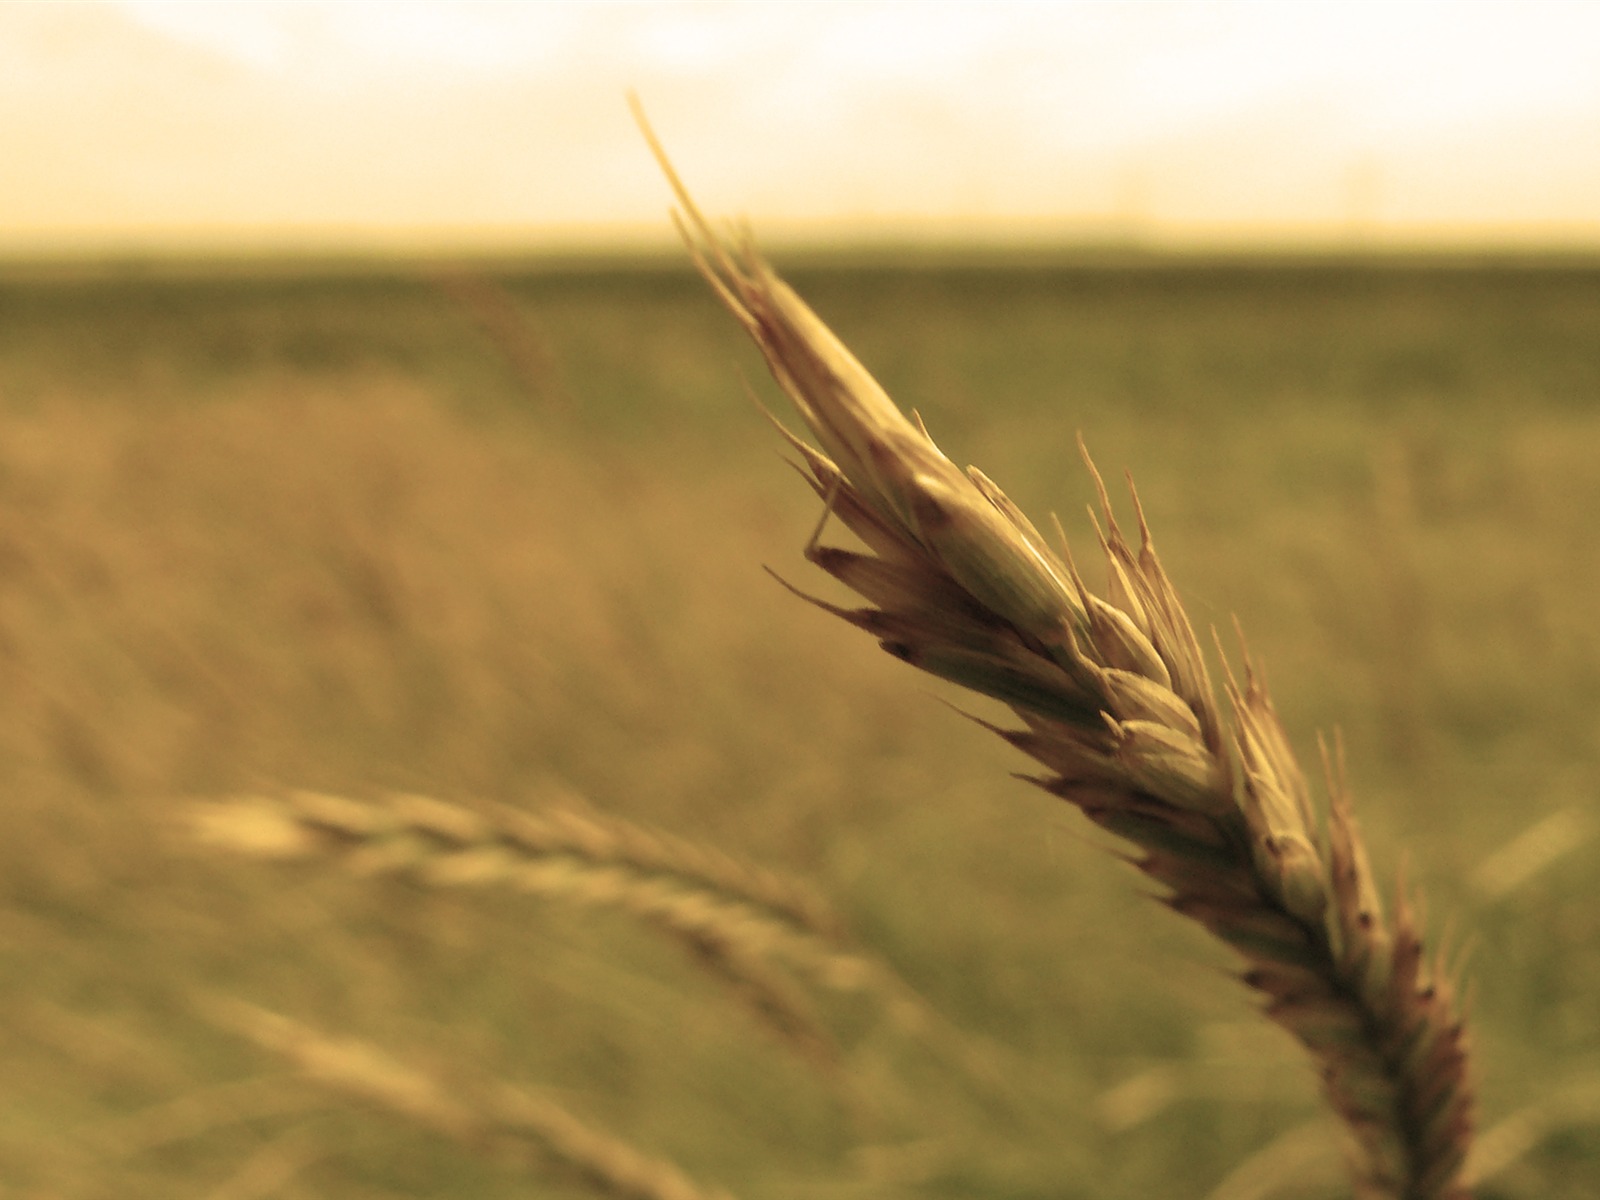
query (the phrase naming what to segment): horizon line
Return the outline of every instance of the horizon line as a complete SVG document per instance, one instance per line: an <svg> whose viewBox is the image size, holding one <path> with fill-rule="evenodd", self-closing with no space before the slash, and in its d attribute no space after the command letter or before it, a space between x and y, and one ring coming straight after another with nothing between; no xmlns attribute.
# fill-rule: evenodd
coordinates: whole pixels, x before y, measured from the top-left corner
<svg viewBox="0 0 1600 1200"><path fill-rule="evenodd" d="M1600 253L1600 222L1488 223L1306 222L1190 223L1084 218L1027 217L984 219L906 216L839 219L734 218L729 223L771 252L825 256L864 253L1124 253L1181 256L1219 253L1233 255L1592 255ZM199 227L142 226L116 230L13 228L0 232L0 263L154 260L376 259L446 261L455 258L648 258L681 252L682 246L663 211L662 221L399 225L218 223Z"/></svg>

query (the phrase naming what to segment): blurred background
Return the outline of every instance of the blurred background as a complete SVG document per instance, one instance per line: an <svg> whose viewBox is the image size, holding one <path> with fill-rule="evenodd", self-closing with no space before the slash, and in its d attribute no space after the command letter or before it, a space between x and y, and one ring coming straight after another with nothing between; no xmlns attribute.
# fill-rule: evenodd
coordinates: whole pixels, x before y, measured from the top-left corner
<svg viewBox="0 0 1600 1200"><path fill-rule="evenodd" d="M1424 893L1431 937L1465 962L1483 1107L1480 1198L1580 1200L1600 1188L1600 612L1600 10L1589 4L38 3L0 5L0 806L0 1197L595 1196L593 1179L431 1133L323 1090L207 1017L224 994L459 1078L506 1078L738 1197L1332 1198L1344 1195L1336 1138L1299 1052L1255 1015L1226 955L1162 910L1079 818L1009 776L1024 764L936 700L956 698L776 586L761 566L833 597L799 556L818 513L745 391L784 412L757 356L684 259L668 221L669 193L626 109L633 89L706 212L748 222L786 276L947 450L1092 547L1079 431L1110 479L1128 468L1198 627L1243 625L1308 768L1319 731L1341 730L1376 867ZM297 789L590 810L660 828L806 880L837 908L851 944L940 1014L908 1031L894 1007L793 981L804 1038L615 906L420 885L322 860L262 863L196 844L187 817L196 801Z"/></svg>

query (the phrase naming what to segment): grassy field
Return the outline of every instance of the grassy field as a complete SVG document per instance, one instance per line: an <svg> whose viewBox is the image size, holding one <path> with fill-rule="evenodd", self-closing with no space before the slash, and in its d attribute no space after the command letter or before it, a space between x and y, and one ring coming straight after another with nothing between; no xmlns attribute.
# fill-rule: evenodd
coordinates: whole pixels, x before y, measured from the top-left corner
<svg viewBox="0 0 1600 1200"><path fill-rule="evenodd" d="M596 1193L568 1172L525 1169L302 1084L291 1068L207 1019L211 998L233 996L447 1074L515 1080L738 1197L1300 1198L1344 1196L1332 1131L1296 1049L1255 1016L1224 955L1157 906L1075 813L1009 777L1024 764L935 699L948 694L775 585L761 565L830 596L799 556L818 513L740 380L778 407L758 360L687 267L530 272L116 272L0 280L0 956L0 1197L580 1197ZM978 463L1030 512L1058 511L1075 542L1088 545L1091 490L1072 444L1080 429L1107 475L1133 470L1167 564L1197 619L1226 631L1237 613L1308 764L1318 729L1342 728L1377 869L1425 892L1432 933L1466 946L1490 1174L1480 1197L1579 1200L1600 1184L1600 481L1600 270L1581 264L1124 263L853 269L798 263L790 279L955 459ZM570 796L806 879L833 901L860 946L912 986L943 1022L909 1031L869 995L814 997L831 1048L801 1053L675 947L615 910L239 859L195 846L181 819L196 799L298 787L372 798L391 790L536 808Z"/></svg>

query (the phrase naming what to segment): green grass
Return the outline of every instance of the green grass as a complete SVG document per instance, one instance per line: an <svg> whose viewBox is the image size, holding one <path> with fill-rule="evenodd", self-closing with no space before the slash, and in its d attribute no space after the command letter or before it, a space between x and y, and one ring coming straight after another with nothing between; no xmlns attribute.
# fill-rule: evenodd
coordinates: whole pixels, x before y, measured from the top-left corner
<svg viewBox="0 0 1600 1200"><path fill-rule="evenodd" d="M1315 1088L1289 1043L1253 1017L1221 954L1147 900L1071 812L1007 777L1022 764L930 697L943 692L771 584L761 564L823 591L798 555L817 514L739 382L774 395L737 332L687 269L507 274L476 308L416 274L86 278L0 282L0 761L8 836L0 846L0 1178L27 1197L224 1195L304 1129L313 1148L275 1194L310 1197L585 1195L578 1185L534 1183L379 1117L338 1110L196 1015L193 996L220 990L430 1062L469 1060L536 1087L742 1196L1204 1197L1240 1160L1316 1114ZM1152 263L852 270L798 263L791 279L954 458L978 463L1028 511L1057 510L1081 544L1090 492L1072 446L1080 428L1107 474L1133 469L1170 570L1199 622L1242 621L1303 755L1316 729L1341 726L1380 875L1405 864L1441 929L1468 943L1486 1124L1548 1100L1551 1134L1482 1190L1483 1197L1584 1198L1600 1173L1594 1094L1599 1075L1600 617L1600 272L1579 266ZM437 893L195 853L171 828L183 799L276 784L539 803L559 780L596 804L811 878L840 905L858 936L972 1037L992 1040L1027 1116L994 1111L952 1070L841 1012L847 1087L787 1053L684 961L622 920L507 896ZM1502 854L1519 835L1565 809L1591 824L1544 865ZM186 1096L205 1118L136 1138ZM480 323L507 298L516 320L495 342ZM1315 1180L1282 1196L1339 1195ZM1513 885L1481 887L1486 862Z"/></svg>

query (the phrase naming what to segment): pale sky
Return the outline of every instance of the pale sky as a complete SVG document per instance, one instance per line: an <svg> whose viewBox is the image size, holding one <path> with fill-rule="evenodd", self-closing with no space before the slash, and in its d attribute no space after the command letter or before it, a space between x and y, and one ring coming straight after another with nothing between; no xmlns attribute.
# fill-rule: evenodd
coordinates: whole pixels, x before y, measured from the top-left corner
<svg viewBox="0 0 1600 1200"><path fill-rule="evenodd" d="M522 248L568 237L667 236L668 195L626 110L634 88L703 207L782 236L1147 238L1152 241L1429 240L1600 245L1600 2L1422 3L1064 0L1054 3L817 2L694 0L524 2L0 1L0 255L74 250Z"/></svg>

